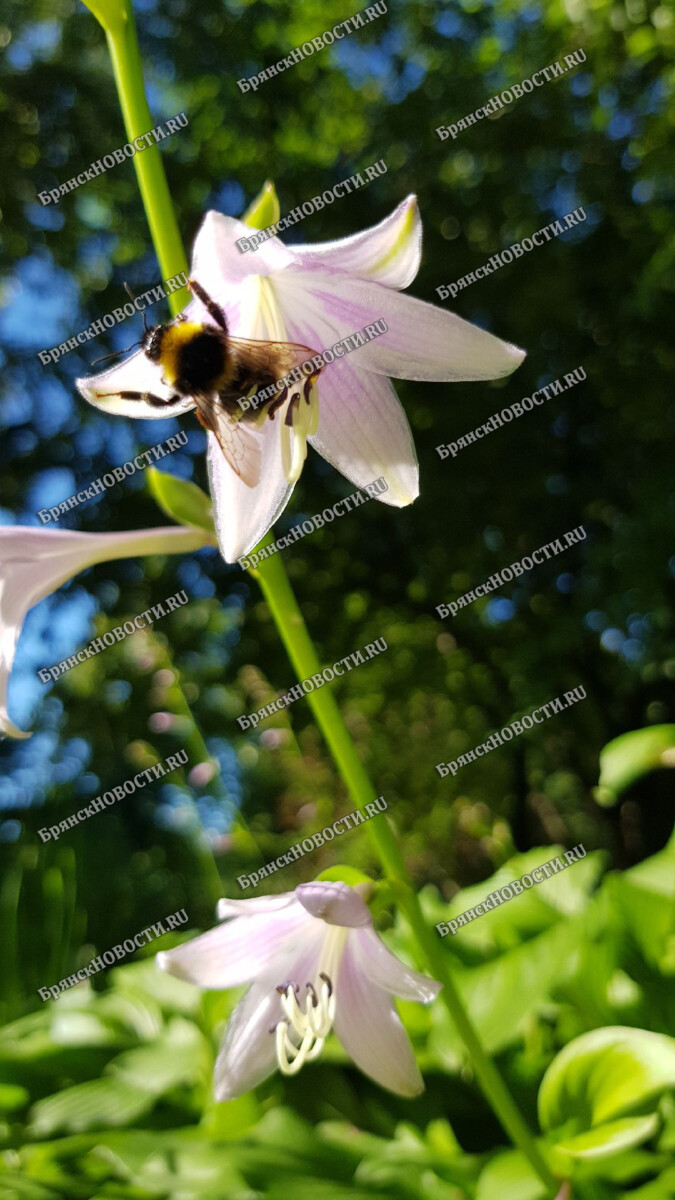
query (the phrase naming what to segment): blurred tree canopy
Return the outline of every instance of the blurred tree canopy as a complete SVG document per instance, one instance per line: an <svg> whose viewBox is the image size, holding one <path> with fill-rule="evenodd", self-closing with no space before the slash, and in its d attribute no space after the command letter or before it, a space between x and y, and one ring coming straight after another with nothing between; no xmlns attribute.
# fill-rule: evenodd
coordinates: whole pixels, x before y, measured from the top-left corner
<svg viewBox="0 0 675 1200"><path fill-rule="evenodd" d="M424 227L424 260L410 292L435 303L435 287L476 269L487 257L581 205L588 221L459 294L451 308L528 351L516 375L493 384L396 384L414 431L421 468L421 497L405 511L371 503L283 554L306 620L326 664L384 635L390 651L333 686L378 793L386 796L414 874L450 898L456 888L485 878L511 854L548 841L607 849L614 865L627 866L664 846L673 818L672 783L659 771L636 784L614 810L600 811L593 798L601 747L623 731L672 720L675 669L672 434L674 423L672 311L675 286L673 8L640 0L388 2L388 14L243 96L236 84L355 11L336 2L142 0L135 5L151 110L157 122L185 109L190 124L160 146L187 249L207 208L239 216L268 177L275 181L284 213L382 157L388 173L290 230L287 241L334 239L379 221L409 192L418 194ZM36 731L29 742L3 745L0 789L7 1014L37 1003L34 989L73 970L81 945L103 948L185 903L196 926L211 921L192 802L220 859L225 885L348 808L346 798L304 703L243 735L235 721L295 681L256 583L209 550L181 559L132 560L97 566L30 613L21 641L9 703L18 722ZM139 336L140 319L44 368L36 356L124 302L123 283L138 292L160 281L130 161L43 208L36 194L66 181L126 141L102 29L76 0L5 2L0 21L4 49L2 173L2 521L37 524L37 509L58 502L178 428L177 422L115 420L86 407L72 384L97 355L123 348ZM190 713L221 770L214 780L191 789L184 778L134 797L44 847L35 832L196 737ZM182 588L192 601L153 634L116 647L45 689L35 675L104 630ZM440 779L433 766L471 748L491 730L582 682L589 699L449 779ZM165 523L139 475L61 519L64 527L106 531ZM433 611L510 563L583 523L587 540L444 622ZM581 363L588 380L446 461L434 450ZM587 62L447 141L433 132L580 46ZM312 453L278 532L347 494L351 486ZM372 867L365 841L355 835L287 870L284 887L313 876L336 858ZM188 445L167 468L206 487L203 431L187 416Z"/></svg>

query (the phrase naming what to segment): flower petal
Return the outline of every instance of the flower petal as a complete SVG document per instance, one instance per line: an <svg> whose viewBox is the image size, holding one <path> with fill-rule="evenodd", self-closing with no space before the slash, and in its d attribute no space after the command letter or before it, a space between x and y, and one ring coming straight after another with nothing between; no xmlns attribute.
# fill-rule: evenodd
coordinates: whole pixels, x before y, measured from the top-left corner
<svg viewBox="0 0 675 1200"><path fill-rule="evenodd" d="M235 1099L258 1085L274 1071L277 1065L274 1035L270 1033L270 1027L279 1016L279 996L273 987L255 983L235 1008L229 1020L223 1042L215 1064L214 1081L214 1091L217 1102Z"/></svg>
<svg viewBox="0 0 675 1200"><path fill-rule="evenodd" d="M158 966L176 976L204 988L220 989L238 986L252 981L268 968L276 951L290 941L287 958L292 958L292 947L302 928L310 925L307 914L298 904L273 913L237 917L171 950L158 953L156 960Z"/></svg>
<svg viewBox="0 0 675 1200"><path fill-rule="evenodd" d="M31 735L20 730L10 719L7 712L7 697L10 673L17 643L26 613L32 607L71 578L95 563L147 554L188 552L201 547L210 541L209 535L200 529L171 526L127 532L91 534L67 530L48 530L22 526L0 527L0 734L23 738Z"/></svg>
<svg viewBox="0 0 675 1200"><path fill-rule="evenodd" d="M207 458L209 482L219 546L225 561L232 563L255 547L287 505L293 490L284 476L280 439L280 423L278 418L273 421L266 420L258 433L262 454L260 481L254 488L246 486L226 461L214 435L209 432Z"/></svg>
<svg viewBox="0 0 675 1200"><path fill-rule="evenodd" d="M373 929L360 929L352 936L351 943L355 965L371 983L389 993L407 1000L428 1003L435 999L442 986L439 982L415 971L407 966L392 953Z"/></svg>
<svg viewBox="0 0 675 1200"><path fill-rule="evenodd" d="M215 1094L217 1100L233 1099L254 1087L269 1075L276 1066L275 1038L269 1030L283 1015L276 987L291 978L297 982L314 979L326 933L325 926L303 914L306 924L301 933L294 935L291 945L281 945L268 961L264 972L236 1007L229 1021L224 1042L218 1057L215 1070Z"/></svg>
<svg viewBox="0 0 675 1200"><path fill-rule="evenodd" d="M353 949L353 939L349 938L340 966L335 986L337 1002L334 1029L345 1050L362 1071L382 1086L399 1095L412 1097L423 1091L424 1085L409 1039L388 995L368 981L356 961Z"/></svg>
<svg viewBox="0 0 675 1200"><path fill-rule="evenodd" d="M275 912L297 902L294 892L287 892L274 895L255 897L242 900L223 898L217 902L217 915L220 920L230 916L244 916Z"/></svg>
<svg viewBox="0 0 675 1200"><path fill-rule="evenodd" d="M296 888L295 895L305 910L313 916L329 924L347 927L354 927L372 925L372 919L368 908L357 889L342 882L327 882L315 881L310 883L300 885Z"/></svg>
<svg viewBox="0 0 675 1200"><path fill-rule="evenodd" d="M156 406L142 400L121 399L117 394L123 391L148 392L166 401L172 394L172 389L162 381L162 367L148 358L145 350L141 349L130 355L115 366L99 374L76 380L76 385L83 398L98 409L117 415L146 419L164 419L190 411L195 405L190 399L180 398L171 404Z"/></svg>
<svg viewBox="0 0 675 1200"><path fill-rule="evenodd" d="M293 338L313 346L323 336L322 349L331 347L333 342L382 318L387 322L387 331L354 351L355 365L380 374L413 380L453 382L499 378L511 373L525 357L525 352L464 320L453 313L372 282L353 279L337 271L303 272L290 267L274 277L275 290L287 321L293 324Z"/></svg>
<svg viewBox="0 0 675 1200"><path fill-rule="evenodd" d="M422 245L422 227L416 196L411 194L387 217L375 226L348 237L323 243L293 245L292 250L304 268L335 268L357 278L372 280L390 288L403 289L411 283L419 269Z"/></svg>
<svg viewBox="0 0 675 1200"><path fill-rule="evenodd" d="M230 289L240 284L250 275L267 275L290 265L296 261L294 254L276 236L262 243L259 249L242 253L235 244L238 239L251 237L256 231L238 219L210 210L205 216L193 244L192 275L214 299L225 283Z"/></svg>
<svg viewBox="0 0 675 1200"><path fill-rule="evenodd" d="M0 626L0 735L19 739L23 739L32 736L31 732L19 729L10 718L8 712L8 692L11 669L21 627L21 624L7 625L3 623Z"/></svg>
<svg viewBox="0 0 675 1200"><path fill-rule="evenodd" d="M414 442L405 413L392 385L385 377L356 369L356 362L343 359L325 368L318 382L319 408L319 424L317 433L308 439L312 447L356 486L362 488L381 477L387 482L387 490L377 497L385 504L400 507L413 503L419 493L419 474Z"/></svg>

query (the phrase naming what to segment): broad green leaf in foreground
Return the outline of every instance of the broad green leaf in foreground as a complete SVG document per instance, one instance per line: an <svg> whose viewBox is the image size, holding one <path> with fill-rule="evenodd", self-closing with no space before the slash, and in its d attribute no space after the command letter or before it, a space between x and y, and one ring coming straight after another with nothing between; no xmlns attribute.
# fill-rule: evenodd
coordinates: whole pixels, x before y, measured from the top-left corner
<svg viewBox="0 0 675 1200"><path fill-rule="evenodd" d="M490 1052L497 1052L520 1038L527 1019L549 1001L552 991L572 972L578 953L580 930L579 920L558 923L544 932L493 960L471 968L455 967L455 981L484 1043ZM439 1061L451 1066L453 1053L461 1052L461 1047L456 1033L442 1010L438 1007L431 1012L433 1030L429 1048Z"/></svg>
<svg viewBox="0 0 675 1200"><path fill-rule="evenodd" d="M30 1131L34 1137L46 1137L60 1131L79 1132L94 1128L128 1125L152 1108L154 1099L151 1093L114 1078L105 1078L69 1087L36 1103L32 1108Z"/></svg>
<svg viewBox="0 0 675 1200"><path fill-rule="evenodd" d="M580 1134L556 1142L556 1149L574 1158L587 1159L609 1155L642 1143L655 1132L659 1124L659 1116L654 1113L647 1116L624 1118L604 1124Z"/></svg>
<svg viewBox="0 0 675 1200"><path fill-rule="evenodd" d="M212 1062L210 1048L196 1025L180 1018L174 1018L156 1041L149 1045L140 1047L118 1056L109 1066L115 1076L131 1086L158 1096L176 1086L196 1082L203 1078L204 1084L208 1083Z"/></svg>
<svg viewBox="0 0 675 1200"><path fill-rule="evenodd" d="M558 1054L546 1072L539 1091L539 1115L542 1129L551 1130L576 1120L579 1133L626 1115L656 1099L661 1092L675 1086L675 1039L649 1031L618 1026L593 1030L572 1041Z"/></svg>
<svg viewBox="0 0 675 1200"><path fill-rule="evenodd" d="M665 975L675 975L675 834L663 850L624 872L610 874L605 883L611 898L612 907L625 929L629 930L648 962Z"/></svg>
<svg viewBox="0 0 675 1200"><path fill-rule="evenodd" d="M609 742L601 751L599 784L594 793L599 805L610 806L615 804L622 793L642 776L658 767L675 767L675 724L648 727L626 733Z"/></svg>
<svg viewBox="0 0 675 1200"><path fill-rule="evenodd" d="M546 1190L541 1180L535 1174L523 1154L519 1151L509 1150L498 1154L490 1160L481 1173L476 1190L476 1200L543 1200L546 1196Z"/></svg>

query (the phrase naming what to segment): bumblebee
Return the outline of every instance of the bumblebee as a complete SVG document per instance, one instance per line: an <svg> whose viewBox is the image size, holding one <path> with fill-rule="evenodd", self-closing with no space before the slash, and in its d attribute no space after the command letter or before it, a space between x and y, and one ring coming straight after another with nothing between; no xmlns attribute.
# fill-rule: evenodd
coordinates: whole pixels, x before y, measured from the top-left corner
<svg viewBox="0 0 675 1200"><path fill-rule="evenodd" d="M182 313L169 323L149 326L144 322L144 333L140 344L147 358L158 367L160 383L170 389L170 395L163 397L148 391L95 392L96 397L115 396L121 399L142 401L158 408L174 405L180 400L193 401L200 424L215 435L226 461L247 486L252 487L259 483L262 457L260 439L255 432L266 418L273 420L276 410L287 403L284 424L291 427L303 401L310 406L310 390L322 368L316 369L298 382L279 385L293 368L315 356L316 352L300 344L239 338L229 334L226 315L196 280L188 280L188 286L209 314L213 324L189 320ZM270 397L246 411L239 400L269 388Z"/></svg>

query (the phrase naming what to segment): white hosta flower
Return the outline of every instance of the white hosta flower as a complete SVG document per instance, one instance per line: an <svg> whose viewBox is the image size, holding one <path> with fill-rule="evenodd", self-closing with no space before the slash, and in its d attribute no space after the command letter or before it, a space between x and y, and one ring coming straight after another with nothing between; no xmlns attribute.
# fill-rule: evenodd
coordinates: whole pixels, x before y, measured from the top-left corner
<svg viewBox="0 0 675 1200"><path fill-rule="evenodd" d="M381 224L339 241L286 247L277 236L265 241L255 252L241 253L235 243L252 232L243 222L212 211L207 214L195 240L191 276L222 310L231 336L296 343L318 353L383 318L388 331L323 368L316 382L307 378L301 398L298 388L284 396L278 420L269 404L241 419L256 440L255 454L261 466L259 481L252 486L228 465L213 434L209 433L208 465L219 543L226 561L234 561L257 544L286 506L305 458L307 442L359 488L383 476L389 486L378 499L397 508L411 503L419 493L417 459L409 425L389 378L444 382L496 379L509 374L522 362L524 352L443 309L399 293L417 275L421 254L421 224L415 196L410 196ZM173 395L158 366L141 350L110 370L77 382L81 394L98 408L123 415L150 418L180 415L195 406L185 396L164 407L111 394L134 390L164 399ZM186 310L187 320L209 325L217 324L203 303L195 297Z"/></svg>
<svg viewBox="0 0 675 1200"><path fill-rule="evenodd" d="M193 528L167 527L119 533L86 533L62 530L49 531L27 526L0 526L0 734L20 738L29 737L29 733L20 730L9 718L7 707L8 685L16 647L25 616L29 609L77 574L96 563L144 555L168 553L187 553L211 542L208 533Z"/></svg>
<svg viewBox="0 0 675 1200"><path fill-rule="evenodd" d="M392 996L427 1003L435 998L441 985L405 966L390 952L375 931L364 896L370 885L315 881L278 896L219 902L218 916L232 920L172 950L157 954L158 966L203 988L227 988L251 984L231 1016L215 1068L215 1093L218 1100L234 1099L263 1081L277 1068L291 1075L319 1055L331 1028L358 1067L382 1086L402 1096L417 1096L424 1086L409 1040L395 1009Z"/></svg>

